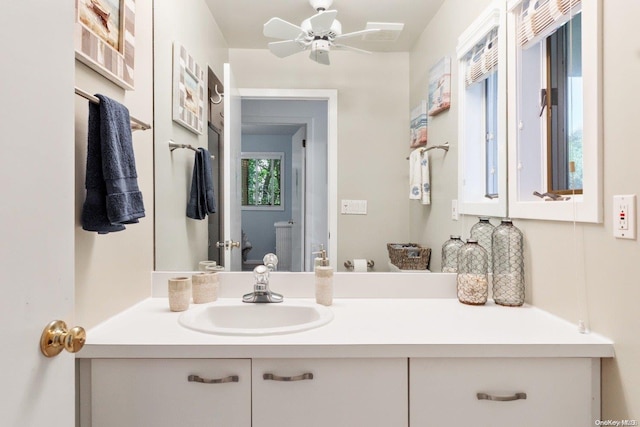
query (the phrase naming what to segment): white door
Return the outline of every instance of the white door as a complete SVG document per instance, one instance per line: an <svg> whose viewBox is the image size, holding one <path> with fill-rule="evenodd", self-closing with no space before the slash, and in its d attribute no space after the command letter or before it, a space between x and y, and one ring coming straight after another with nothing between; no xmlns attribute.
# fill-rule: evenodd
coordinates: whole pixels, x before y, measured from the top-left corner
<svg viewBox="0 0 640 427"><path fill-rule="evenodd" d="M224 266L227 271L241 271L241 248L236 246L241 243L241 211L240 190L241 186L239 170L241 147L241 98L232 73L230 64L224 63L224 122L223 163L224 187L223 191L224 203L223 213L224 229L224 239L226 247L224 253Z"/></svg>
<svg viewBox="0 0 640 427"><path fill-rule="evenodd" d="M3 348L0 354L2 398L0 402L1 425L9 427L74 426L74 355L65 352L54 358L44 358L39 349L40 334L48 323L58 319L73 324L74 305L74 72L73 33L74 1L43 2L39 0L4 2L0 24L0 37L4 64L0 81L0 145L3 154L0 158L0 263L2 296L0 306L0 319Z"/></svg>
<svg viewBox="0 0 640 427"><path fill-rule="evenodd" d="M305 154L306 126L301 126L299 130L292 136L292 218L293 223L292 230L292 271L304 271L304 266L303 262L306 258L305 254L304 233L305 228L304 224L305 184Z"/></svg>

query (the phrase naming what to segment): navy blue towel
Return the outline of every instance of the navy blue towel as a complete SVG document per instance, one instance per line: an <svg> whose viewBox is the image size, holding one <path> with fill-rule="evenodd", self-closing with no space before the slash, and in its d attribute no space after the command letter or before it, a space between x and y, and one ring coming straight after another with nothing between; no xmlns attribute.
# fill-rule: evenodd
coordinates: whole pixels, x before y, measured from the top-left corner
<svg viewBox="0 0 640 427"><path fill-rule="evenodd" d="M199 148L195 155L190 194L186 213L189 218L200 220L204 219L207 214L216 213L215 196L213 186L213 178L210 153L205 148Z"/></svg>
<svg viewBox="0 0 640 427"><path fill-rule="evenodd" d="M138 188L129 113L127 108L119 103L105 96L97 94L100 104L89 103L87 166L85 184L87 192L82 212L81 221L83 229L103 234L125 230L124 224L138 223L138 219L145 216L142 194Z"/></svg>

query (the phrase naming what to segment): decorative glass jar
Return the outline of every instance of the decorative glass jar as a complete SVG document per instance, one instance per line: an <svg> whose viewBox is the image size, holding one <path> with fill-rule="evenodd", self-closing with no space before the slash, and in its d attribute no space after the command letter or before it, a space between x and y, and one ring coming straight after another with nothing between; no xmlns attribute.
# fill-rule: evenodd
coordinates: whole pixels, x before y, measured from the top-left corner
<svg viewBox="0 0 640 427"><path fill-rule="evenodd" d="M488 272L492 272L492 234L495 228L490 222L488 217L479 217L479 222L474 225L473 226L470 231L470 238L477 240L480 245L487 251L488 259Z"/></svg>
<svg viewBox="0 0 640 427"><path fill-rule="evenodd" d="M493 275L493 298L496 304L508 306L521 306L524 302L525 294L524 271L523 236L522 232L516 227L515 227L510 219L504 219L495 229L492 236L492 249L493 263L492 267Z"/></svg>
<svg viewBox="0 0 640 427"><path fill-rule="evenodd" d="M477 240L469 239L465 245L460 249L458 256L457 293L460 302L472 305L482 305L486 303L488 296L488 258L487 251L479 244Z"/></svg>
<svg viewBox="0 0 640 427"><path fill-rule="evenodd" d="M449 240L444 243L442 247L442 273L457 273L458 269L458 253L460 249L464 244L460 236L456 235L451 235Z"/></svg>

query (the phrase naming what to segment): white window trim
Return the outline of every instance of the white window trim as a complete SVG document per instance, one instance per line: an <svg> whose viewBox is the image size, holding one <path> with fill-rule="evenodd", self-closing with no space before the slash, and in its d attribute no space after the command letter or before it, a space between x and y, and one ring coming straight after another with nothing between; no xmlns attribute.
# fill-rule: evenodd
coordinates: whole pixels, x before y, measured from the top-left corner
<svg viewBox="0 0 640 427"><path fill-rule="evenodd" d="M457 51L459 75L458 80L458 122L459 144L458 167L458 196L459 212L462 214L501 217L507 216L507 117L506 90L507 86L506 29L506 12L503 1L496 1L479 16L461 35L458 40ZM484 198L484 192L468 198L464 183L471 179L480 179L485 180L485 162L478 168L478 158L467 159L465 155L469 151L464 146L471 141L465 141L464 137L466 125L465 109L466 85L464 69L466 65L463 57L495 27L498 27L498 98L497 102L498 130L498 191L499 197L494 199Z"/></svg>
<svg viewBox="0 0 640 427"><path fill-rule="evenodd" d="M531 200L528 195L519 196L519 187L520 173L526 173L518 168L518 142L517 89L517 62L519 46L515 32L517 21L517 14L514 10L522 1L511 0L508 5L507 25L509 29L508 48L508 73L509 77L508 90L509 119L508 144L509 205L508 210L510 217L515 218L603 223L603 117L601 109L602 101L602 0L582 1L582 57L584 110L583 115L583 194L572 196L567 201L557 201ZM542 181L539 188L544 189Z"/></svg>

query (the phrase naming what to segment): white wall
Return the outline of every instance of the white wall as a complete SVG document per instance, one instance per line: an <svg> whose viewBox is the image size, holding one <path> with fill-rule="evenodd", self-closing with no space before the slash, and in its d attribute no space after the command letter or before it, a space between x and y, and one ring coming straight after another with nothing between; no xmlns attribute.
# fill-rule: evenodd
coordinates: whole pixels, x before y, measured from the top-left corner
<svg viewBox="0 0 640 427"><path fill-rule="evenodd" d="M149 296L150 272L153 268L153 228L154 220L153 161L153 130L133 132L133 143L139 186L143 196L146 214L138 224L127 225L124 231L102 235L81 230L80 217L85 196L84 182L86 169L88 101L81 97L75 96L75 264L76 313L78 324L89 327ZM75 68L75 85L91 94L101 93L121 102L128 107L131 115L149 124L153 120L152 89L152 0L136 0L135 52L135 91L126 91L77 61Z"/></svg>
<svg viewBox="0 0 640 427"><path fill-rule="evenodd" d="M626 241L613 239L611 202L613 194L640 194L640 170L637 166L640 150L637 143L638 100L640 96L640 39L629 37L629 30L636 25L635 17L640 16L640 5L636 2L603 2L604 50L603 70L604 74L604 181L605 219L603 224L577 224L547 221L513 220L525 235L526 301L574 322L585 318L592 330L614 339L616 358L603 361L602 386L602 419L640 419L640 339L638 333L640 326L637 303L640 299L640 240ZM453 147L441 164L432 162L433 205L429 208L413 207L411 211L411 235L422 242L438 248L450 233L468 235L469 228L478 220L474 217L465 217L457 223L449 220L450 200L456 198L456 89L454 85L452 109L433 120L428 130L433 142L449 140ZM411 81L412 105L424 91L424 83L429 65L443 55L454 55L457 36L488 3L459 0L447 0L434 20L429 25L411 54ZM440 185L439 176L447 177L451 182ZM455 79L457 73L454 60L452 70ZM434 264L439 265L439 249Z"/></svg>
<svg viewBox="0 0 640 427"><path fill-rule="evenodd" d="M156 268L166 270L183 270L187 268L197 269L197 261L208 259L208 232L206 220L198 221L186 217L186 205L190 188L194 156L194 151L182 149L170 153L167 143L171 139L178 143L207 147L207 126L201 136L172 121L172 48L174 40L179 42L203 69L211 68L219 79L223 81L223 64L228 61L227 45L211 13L203 0L186 0L181 2L169 1L156 1L154 7L154 53L155 57L154 80L155 152L156 217L155 222Z"/></svg>
<svg viewBox="0 0 640 427"><path fill-rule="evenodd" d="M268 50L230 49L229 55L239 87L246 88L309 89L338 89L338 199L367 199L369 212L366 216L338 216L338 268L344 271L343 262L354 258L374 259L377 271L388 270L386 243L409 241L408 208L408 162L404 159L408 156L409 124L409 57L407 53L378 53L371 55L361 55L350 52L331 52L331 67L322 66L311 61L305 53L282 59L273 56ZM256 64L260 64L260 71L256 73Z"/></svg>

